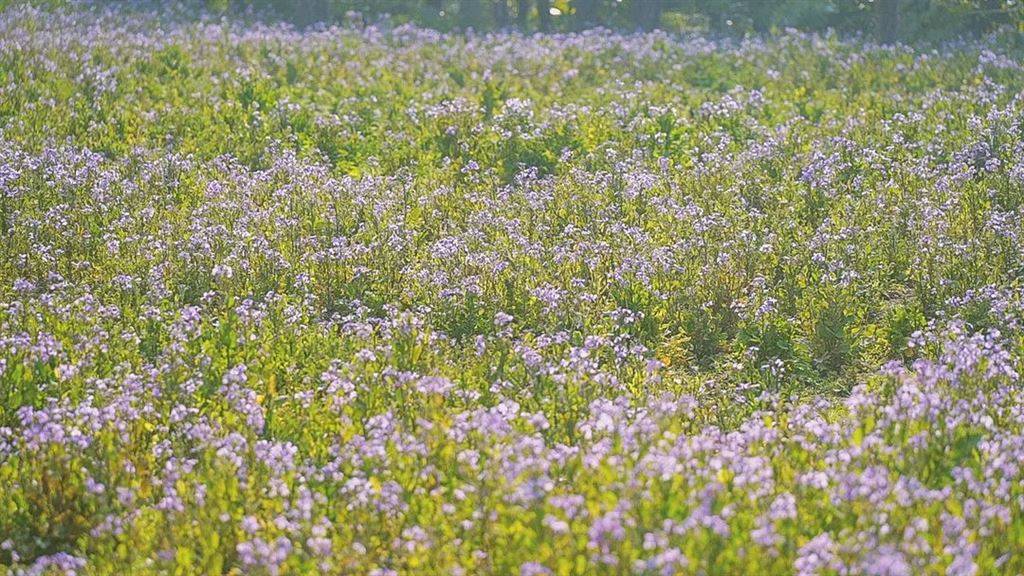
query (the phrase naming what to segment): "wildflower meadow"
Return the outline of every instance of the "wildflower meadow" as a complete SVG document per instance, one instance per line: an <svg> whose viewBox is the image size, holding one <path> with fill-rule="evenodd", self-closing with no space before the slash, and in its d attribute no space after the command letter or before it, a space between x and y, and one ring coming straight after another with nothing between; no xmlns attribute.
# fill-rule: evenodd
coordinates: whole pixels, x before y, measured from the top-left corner
<svg viewBox="0 0 1024 576"><path fill-rule="evenodd" d="M1024 573L1024 83L1024 39L1014 30L940 42L882 44L863 36L783 30L743 38L663 32L440 32L413 24L346 22L299 27L244 14L227 17L175 6L13 4L0 10L0 574L34 576L175 574L298 575L976 575Z"/></svg>

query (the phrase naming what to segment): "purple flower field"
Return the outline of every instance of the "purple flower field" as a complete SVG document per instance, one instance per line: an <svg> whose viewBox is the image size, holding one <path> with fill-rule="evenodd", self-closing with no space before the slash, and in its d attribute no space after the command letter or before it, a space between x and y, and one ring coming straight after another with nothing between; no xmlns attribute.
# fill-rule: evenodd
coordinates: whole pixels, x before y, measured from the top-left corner
<svg viewBox="0 0 1024 576"><path fill-rule="evenodd" d="M745 40L597 30L571 34L441 33L409 25L290 26L164 10L8 6L0 12L0 575L292 574L447 575L970 575L1024 574L1024 51L1019 34L912 47L791 31Z"/></svg>

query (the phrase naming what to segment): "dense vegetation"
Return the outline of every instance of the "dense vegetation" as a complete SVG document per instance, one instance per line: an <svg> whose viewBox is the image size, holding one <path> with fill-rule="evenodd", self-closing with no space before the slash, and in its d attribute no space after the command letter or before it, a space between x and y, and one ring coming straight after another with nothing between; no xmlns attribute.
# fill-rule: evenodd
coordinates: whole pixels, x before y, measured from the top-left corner
<svg viewBox="0 0 1024 576"><path fill-rule="evenodd" d="M205 6L219 12L253 10L301 25L354 18L371 21L383 17L444 29L504 30L577 31L597 27L629 30L663 28L678 30L702 30L718 35L740 35L790 27L808 31L836 30L841 33L867 35L889 43L899 40L934 40L983 34L999 27L1020 27L1024 22L1024 4L1018 0L205 0Z"/></svg>
<svg viewBox="0 0 1024 576"><path fill-rule="evenodd" d="M1010 574L1024 571L1024 290L1024 66L1018 37L1011 33L920 48L796 32L739 41L653 33L445 34L409 25L294 28L167 10L10 7L0 14L0 573L25 574L893 574Z"/></svg>

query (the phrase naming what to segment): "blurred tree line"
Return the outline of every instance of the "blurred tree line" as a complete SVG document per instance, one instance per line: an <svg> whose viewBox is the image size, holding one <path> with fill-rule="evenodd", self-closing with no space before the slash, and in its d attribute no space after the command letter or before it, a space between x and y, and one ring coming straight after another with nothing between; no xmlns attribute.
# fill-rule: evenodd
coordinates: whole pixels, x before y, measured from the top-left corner
<svg viewBox="0 0 1024 576"><path fill-rule="evenodd" d="M206 0L211 8L226 10L251 8L269 11L298 25L337 21L354 17L372 21L387 14L395 22L411 22L443 30L471 28L478 31L513 29L525 32L576 31L599 26L623 30L647 30L658 28L673 30L699 30L732 35L763 32L788 27L809 30L834 29L843 33L863 33L884 42L916 40L933 40L957 36L982 34L999 27L1010 26L1020 29L1024 20L1023 0Z"/></svg>

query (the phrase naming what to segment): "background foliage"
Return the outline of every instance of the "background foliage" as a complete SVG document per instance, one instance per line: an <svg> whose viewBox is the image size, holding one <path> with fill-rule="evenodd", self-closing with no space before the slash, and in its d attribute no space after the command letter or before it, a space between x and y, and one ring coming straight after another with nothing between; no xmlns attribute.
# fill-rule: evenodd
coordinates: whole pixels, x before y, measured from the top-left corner
<svg viewBox="0 0 1024 576"><path fill-rule="evenodd" d="M887 42L943 39L963 35L977 35L1001 26L1018 27L1023 13L1020 0L208 0L208 6L223 11L251 8L268 9L279 16L300 24L322 21L337 21L354 12L371 19L387 13L399 21L409 21L440 29L472 27L478 31L513 28L523 31L569 31L601 26L617 29L650 29L654 28L704 30L733 35L790 27L806 30L834 29L841 32L866 34Z"/></svg>

